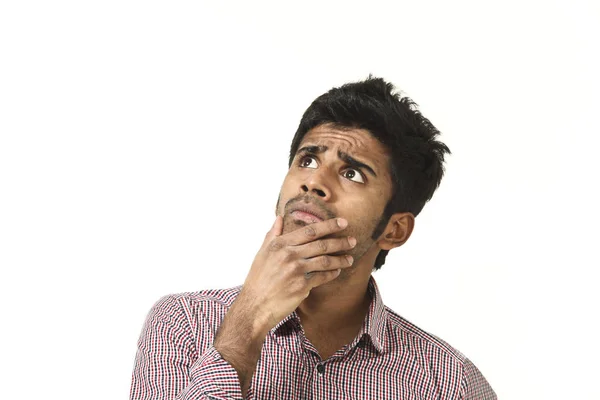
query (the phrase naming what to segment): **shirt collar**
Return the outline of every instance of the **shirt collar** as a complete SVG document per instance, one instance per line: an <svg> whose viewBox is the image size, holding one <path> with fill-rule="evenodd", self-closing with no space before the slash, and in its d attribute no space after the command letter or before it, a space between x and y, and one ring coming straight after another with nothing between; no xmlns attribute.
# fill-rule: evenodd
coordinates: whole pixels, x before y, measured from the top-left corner
<svg viewBox="0 0 600 400"><path fill-rule="evenodd" d="M364 341L363 336L367 336L371 341L376 350L380 353L384 353L386 344L385 329L386 331L386 310L379 289L373 276L371 274L368 285L368 292L371 297L371 301L369 309L362 326L361 330L355 340L351 343L350 347L354 347L360 342ZM286 317L275 326L271 331L272 334L277 336L286 335L292 332L288 328L301 328L300 321L296 311L294 311Z"/></svg>
<svg viewBox="0 0 600 400"><path fill-rule="evenodd" d="M386 338L385 334L386 328L386 316L387 316L384 303L374 277L371 274L369 281L368 290L372 298L368 313L363 324L361 331L358 336L359 341L363 335L368 335L378 352L383 353L385 352Z"/></svg>

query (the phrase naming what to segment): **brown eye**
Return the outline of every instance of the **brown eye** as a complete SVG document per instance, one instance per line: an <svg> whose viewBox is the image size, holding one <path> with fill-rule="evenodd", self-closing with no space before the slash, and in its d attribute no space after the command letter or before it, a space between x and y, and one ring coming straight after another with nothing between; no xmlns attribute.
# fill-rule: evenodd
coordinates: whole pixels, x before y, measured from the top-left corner
<svg viewBox="0 0 600 400"><path fill-rule="evenodd" d="M346 178L359 183L364 183L364 181L363 177L361 173L354 169L347 169L344 174ZM353 179L356 178L358 179Z"/></svg>
<svg viewBox="0 0 600 400"><path fill-rule="evenodd" d="M300 161L300 166L304 168L316 168L316 166L314 167L310 167L310 166L314 160L312 157L306 156L307 157L303 157Z"/></svg>

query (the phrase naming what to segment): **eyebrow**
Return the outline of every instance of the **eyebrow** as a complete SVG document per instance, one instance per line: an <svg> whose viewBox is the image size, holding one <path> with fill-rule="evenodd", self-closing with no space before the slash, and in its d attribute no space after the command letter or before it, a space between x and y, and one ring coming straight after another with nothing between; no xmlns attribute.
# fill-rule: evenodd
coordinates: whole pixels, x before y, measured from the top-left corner
<svg viewBox="0 0 600 400"><path fill-rule="evenodd" d="M350 165L351 167L365 170L375 177L377 176L374 170L368 165L362 162L357 160L346 153L338 150L338 157L343 161ZM305 146L299 149L296 154L319 154L324 152L329 148L326 146L308 145L310 146Z"/></svg>

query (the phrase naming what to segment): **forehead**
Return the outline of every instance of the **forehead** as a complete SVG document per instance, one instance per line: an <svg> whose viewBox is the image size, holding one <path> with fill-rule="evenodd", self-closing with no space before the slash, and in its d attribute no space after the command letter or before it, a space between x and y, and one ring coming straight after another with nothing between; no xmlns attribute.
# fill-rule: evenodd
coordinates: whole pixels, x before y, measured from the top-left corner
<svg viewBox="0 0 600 400"><path fill-rule="evenodd" d="M335 127L330 124L324 124L316 127L308 131L301 142L300 147L309 144L320 145L324 145L328 147L328 151L335 150L333 151L341 150L356 158L369 161L377 166L379 170L386 170L385 166L387 165L389 153L385 146L372 136L370 132L364 129L350 128L341 128Z"/></svg>

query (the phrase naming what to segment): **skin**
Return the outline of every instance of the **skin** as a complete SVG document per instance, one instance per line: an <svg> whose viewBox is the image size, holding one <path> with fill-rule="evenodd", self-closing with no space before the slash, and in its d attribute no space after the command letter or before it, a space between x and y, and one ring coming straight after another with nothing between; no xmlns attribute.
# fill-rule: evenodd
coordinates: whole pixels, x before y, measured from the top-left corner
<svg viewBox="0 0 600 400"><path fill-rule="evenodd" d="M283 318L295 309L299 316L306 336L324 361L355 338L361 328L371 301L366 290L375 260L380 250L390 250L403 244L411 235L415 217L409 213L398 213L391 216L379 238L371 239L391 193L391 183L386 148L370 135L368 131L357 129L341 130L329 125L322 125L307 132L300 146L328 146L317 154L296 156L284 180L276 207L276 218L253 262L242 289L221 323L214 341L215 348L238 373L243 398L246 397L267 333ZM299 203L308 202L319 210L325 221L304 222L295 219L289 212ZM338 157L338 150L373 168L376 176L368 176ZM354 262L349 261L346 256L353 256ZM356 239L355 245L350 242L352 237Z"/></svg>
<svg viewBox="0 0 600 400"><path fill-rule="evenodd" d="M392 185L387 148L364 129L339 129L329 124L323 124L307 132L298 149L307 146L327 146L327 150L318 154L296 154L282 185L275 213L283 217L283 235L301 228L308 223L294 219L290 212L293 206L306 201L317 207L326 218L342 217L348 221L348 226L344 231L327 237L341 237L350 236L356 238L357 244L353 249L335 254L349 254L355 258L352 267L343 269L338 277L323 285L313 288L296 310L300 318L307 337L317 348L324 359L355 338L361 328L371 302L367 289L374 262L380 250L390 250L400 246L408 240L414 228L414 216L410 213L396 213L391 216L382 234L374 240L370 238L383 213L384 209L392 194ZM377 176L373 176L366 170L352 167L338 157L339 150L371 167Z"/></svg>

